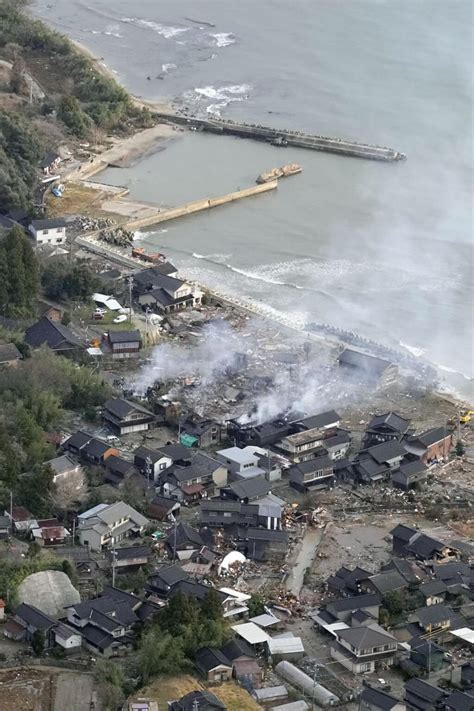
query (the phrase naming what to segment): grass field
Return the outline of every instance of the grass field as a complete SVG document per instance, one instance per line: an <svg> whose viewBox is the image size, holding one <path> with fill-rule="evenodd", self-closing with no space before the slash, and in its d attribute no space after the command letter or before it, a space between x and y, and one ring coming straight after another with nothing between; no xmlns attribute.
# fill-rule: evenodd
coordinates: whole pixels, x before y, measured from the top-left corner
<svg viewBox="0 0 474 711"><path fill-rule="evenodd" d="M160 709L167 709L167 701L176 700L189 693L196 690L201 690L206 688L199 680L189 675L184 675L177 677L163 677L149 685L140 691L137 697L144 698L149 698L158 702ZM245 690L232 682L228 682L221 685L207 688L226 704L228 711L261 711L261 707L257 704Z"/></svg>

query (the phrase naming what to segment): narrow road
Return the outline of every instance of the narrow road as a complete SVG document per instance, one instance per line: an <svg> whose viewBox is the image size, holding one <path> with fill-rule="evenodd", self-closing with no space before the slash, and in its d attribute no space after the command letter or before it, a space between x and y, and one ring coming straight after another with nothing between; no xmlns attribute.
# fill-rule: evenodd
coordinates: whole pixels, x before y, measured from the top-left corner
<svg viewBox="0 0 474 711"><path fill-rule="evenodd" d="M324 534L324 528L314 529L308 528L306 531L300 544L295 564L289 574L285 584L288 591L294 595L299 596L303 584L304 576L306 569L312 565L315 557L317 548Z"/></svg>

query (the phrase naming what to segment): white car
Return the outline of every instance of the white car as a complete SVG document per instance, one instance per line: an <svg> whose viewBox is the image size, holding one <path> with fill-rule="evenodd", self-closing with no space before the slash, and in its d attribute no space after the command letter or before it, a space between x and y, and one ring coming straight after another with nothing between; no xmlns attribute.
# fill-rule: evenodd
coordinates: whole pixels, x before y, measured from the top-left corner
<svg viewBox="0 0 474 711"><path fill-rule="evenodd" d="M113 319L113 323L122 323L128 320L128 316L126 314L122 314Z"/></svg>

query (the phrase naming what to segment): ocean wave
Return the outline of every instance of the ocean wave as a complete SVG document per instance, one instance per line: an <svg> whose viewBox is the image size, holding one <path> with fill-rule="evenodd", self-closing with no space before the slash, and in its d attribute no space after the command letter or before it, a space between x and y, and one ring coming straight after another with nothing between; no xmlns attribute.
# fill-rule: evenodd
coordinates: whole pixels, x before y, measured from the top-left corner
<svg viewBox="0 0 474 711"><path fill-rule="evenodd" d="M240 102L245 101L248 97L248 93L252 90L252 86L248 84L242 84L238 85L232 85L217 87L210 85L202 87L195 87L194 94L203 99L214 99L206 108L206 112L215 115L219 115L222 110L231 103Z"/></svg>
<svg viewBox="0 0 474 711"><path fill-rule="evenodd" d="M156 32L157 34L166 39L172 39L183 33L188 32L190 28L167 25L149 20L145 20L138 18L129 18L125 17L120 20L125 23L132 24L136 26Z"/></svg>
<svg viewBox="0 0 474 711"><path fill-rule="evenodd" d="M435 363L435 365L438 369L448 373L463 377L465 380L469 381L473 381L474 379L474 378L451 367Z"/></svg>
<svg viewBox="0 0 474 711"><path fill-rule="evenodd" d="M211 33L209 37L212 37L214 41L216 46L220 48L230 46L236 42L235 36L231 33Z"/></svg>
<svg viewBox="0 0 474 711"><path fill-rule="evenodd" d="M410 353L416 357L420 357L424 355L426 353L426 349L421 348L413 346L411 346L401 341L399 341L399 345L401 346L410 352Z"/></svg>
<svg viewBox="0 0 474 711"><path fill-rule="evenodd" d="M173 63L165 63L163 64L162 65L162 72L163 74L167 74L169 71L177 68L177 65Z"/></svg>

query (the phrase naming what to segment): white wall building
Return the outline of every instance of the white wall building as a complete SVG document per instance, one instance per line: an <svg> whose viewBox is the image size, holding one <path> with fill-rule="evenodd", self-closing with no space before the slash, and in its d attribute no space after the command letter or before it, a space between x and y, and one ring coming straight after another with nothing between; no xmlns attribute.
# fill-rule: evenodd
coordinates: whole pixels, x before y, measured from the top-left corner
<svg viewBox="0 0 474 711"><path fill-rule="evenodd" d="M35 241L36 246L49 245L57 246L66 243L66 225L63 219L57 218L53 218L51 219L43 219L33 220L29 226L29 230Z"/></svg>

